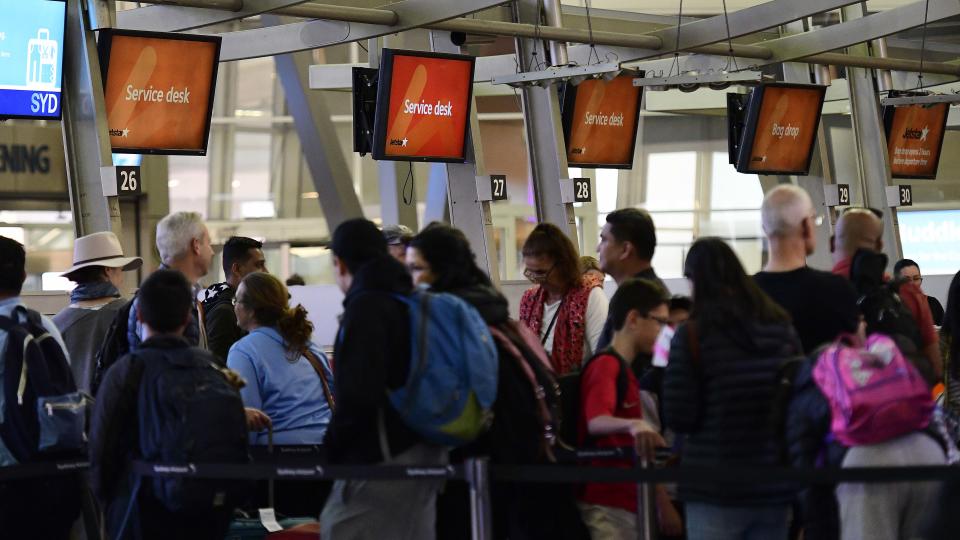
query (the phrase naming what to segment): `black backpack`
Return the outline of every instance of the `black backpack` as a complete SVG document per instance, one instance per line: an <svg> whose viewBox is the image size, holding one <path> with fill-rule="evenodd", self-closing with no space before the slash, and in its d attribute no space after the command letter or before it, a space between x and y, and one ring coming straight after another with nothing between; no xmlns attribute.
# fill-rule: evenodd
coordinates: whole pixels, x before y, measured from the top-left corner
<svg viewBox="0 0 960 540"><path fill-rule="evenodd" d="M147 462L178 464L203 463L245 463L249 461L247 428L243 403L239 393L214 364L212 355L198 348L164 349L144 348L132 354L135 367L132 377L140 376L138 404L139 439L142 459ZM180 477L158 478L148 480L153 494L169 511L193 514L204 514L216 509L233 508L243 503L250 493L251 483L240 480L185 479Z"/></svg>
<svg viewBox="0 0 960 540"><path fill-rule="evenodd" d="M128 338L128 325L129 315L134 301L132 299L117 311L116 315L107 332L95 358L94 367L94 372L91 383L91 394L95 396L107 370L118 360L128 353L130 349Z"/></svg>
<svg viewBox="0 0 960 540"><path fill-rule="evenodd" d="M566 374L559 378L559 383L561 398L561 421L560 438L561 442L566 449L575 449L579 446L579 429L581 413L581 376L595 359L601 356L612 355L621 363L616 382L616 397L618 405L625 400L629 382L630 366L624 359L611 348L606 349L597 353L584 364L579 372ZM586 437L586 446L590 447L590 438Z"/></svg>
<svg viewBox="0 0 960 540"><path fill-rule="evenodd" d="M860 248L852 259L850 276L858 295L858 305L866 323L867 334L880 333L888 336L893 339L901 351L918 369L927 382L933 385L936 381L935 371L929 360L922 352L924 346L921 331L912 313L902 301L897 291L905 281L901 279L884 282L888 256Z"/></svg>
<svg viewBox="0 0 960 540"><path fill-rule="evenodd" d="M7 333L7 343L3 355L2 391L3 395L3 420L0 424L0 437L13 458L19 462L82 457L86 454L85 422L92 399L87 395L78 391L64 351L58 341L54 339L43 324L39 313L20 306L15 308L10 317L0 317L0 328Z"/></svg>
<svg viewBox="0 0 960 540"><path fill-rule="evenodd" d="M548 365L545 352L535 335L515 321L511 320L496 326L489 326L498 350L499 365L497 398L493 408L494 418L490 439L490 454L496 463L523 464L549 463L555 461L554 449L560 424L560 393L557 381Z"/></svg>

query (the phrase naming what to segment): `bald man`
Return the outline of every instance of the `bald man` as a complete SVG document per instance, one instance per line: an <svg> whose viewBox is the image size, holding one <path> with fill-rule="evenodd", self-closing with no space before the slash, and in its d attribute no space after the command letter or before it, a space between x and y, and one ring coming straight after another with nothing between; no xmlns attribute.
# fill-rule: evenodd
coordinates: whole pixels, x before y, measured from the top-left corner
<svg viewBox="0 0 960 540"><path fill-rule="evenodd" d="M863 249L878 253L882 252L883 221L869 209L854 208L843 213L837 223L834 236L830 239L834 263L833 273L850 279L851 266L854 255L858 250ZM922 352L929 360L937 378L942 375L942 362L939 349L939 339L934 325L931 311L925 295L917 284L911 281L901 285L897 291L903 303L911 312L920 332L922 343ZM890 276L884 276L888 281Z"/></svg>
<svg viewBox="0 0 960 540"><path fill-rule="evenodd" d="M856 304L856 294L852 285L848 280L830 273L809 268L805 259L816 250L815 211L807 191L792 185L781 185L769 192L762 203L761 214L763 229L768 241L769 259L763 270L753 277L757 285L790 314L805 351L810 353L823 344L831 342L840 334L856 331L859 320L859 311Z"/></svg>
<svg viewBox="0 0 960 540"><path fill-rule="evenodd" d="M836 225L834 235L831 239L831 250L835 266L834 273L849 278L850 266L853 256L859 248L879 253L883 251L883 221L871 211L863 208L851 208L842 214Z"/></svg>

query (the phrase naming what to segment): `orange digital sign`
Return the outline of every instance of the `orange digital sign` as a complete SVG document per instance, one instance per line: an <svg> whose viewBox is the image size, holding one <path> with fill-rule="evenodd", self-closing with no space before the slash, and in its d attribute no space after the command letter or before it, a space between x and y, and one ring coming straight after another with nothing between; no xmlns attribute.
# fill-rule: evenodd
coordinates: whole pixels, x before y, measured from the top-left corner
<svg viewBox="0 0 960 540"><path fill-rule="evenodd" d="M590 79L568 88L564 106L564 130L566 138L567 161L570 166L583 167L626 168L632 167L642 92L642 88L633 86L634 75L622 75L610 81L602 79Z"/></svg>
<svg viewBox="0 0 960 540"><path fill-rule="evenodd" d="M889 160L893 178L926 178L931 179L936 177L949 107L947 103L926 105L922 104L888 107L884 112Z"/></svg>
<svg viewBox="0 0 960 540"><path fill-rule="evenodd" d="M112 148L126 153L150 153L204 155L206 151L221 41L220 37L110 30L101 34L101 63L105 66L104 87L108 126Z"/></svg>
<svg viewBox="0 0 960 540"><path fill-rule="evenodd" d="M374 159L452 162L464 162L472 96L474 57L466 56L384 49L380 70L373 154Z"/></svg>
<svg viewBox="0 0 960 540"><path fill-rule="evenodd" d="M751 98L746 125L746 131L738 161L737 171L761 174L807 174L820 118L826 87L807 85L767 84L756 87Z"/></svg>

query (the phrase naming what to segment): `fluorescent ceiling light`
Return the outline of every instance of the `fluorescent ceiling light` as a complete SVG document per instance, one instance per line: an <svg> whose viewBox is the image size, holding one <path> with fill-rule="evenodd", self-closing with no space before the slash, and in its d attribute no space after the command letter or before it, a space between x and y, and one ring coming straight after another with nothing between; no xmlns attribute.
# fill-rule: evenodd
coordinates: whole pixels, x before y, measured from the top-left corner
<svg viewBox="0 0 960 540"><path fill-rule="evenodd" d="M928 105L943 103L954 104L960 104L960 94L932 94L930 95L891 97L885 98L881 100L881 105L886 106Z"/></svg>
<svg viewBox="0 0 960 540"><path fill-rule="evenodd" d="M742 71L740 72L714 72L701 74L694 72L676 76L664 77L638 77L633 80L633 85L640 87L656 87L651 89L686 86L744 84L759 84L765 79L761 71Z"/></svg>

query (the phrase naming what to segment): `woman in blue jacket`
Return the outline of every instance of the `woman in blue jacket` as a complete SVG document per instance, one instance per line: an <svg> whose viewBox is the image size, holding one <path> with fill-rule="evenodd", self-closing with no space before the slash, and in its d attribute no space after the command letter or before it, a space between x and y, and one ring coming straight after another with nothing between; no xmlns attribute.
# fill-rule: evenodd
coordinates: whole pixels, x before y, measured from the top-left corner
<svg viewBox="0 0 960 540"><path fill-rule="evenodd" d="M265 273L251 273L244 278L238 288L234 301L238 325L249 333L231 347L227 358L228 367L241 375L247 383L240 393L246 406L260 409L272 419L275 445L321 445L333 410L327 396L332 396L334 380L329 362L317 346L310 341L314 325L307 320L307 312L302 306L290 307L288 303L289 294L286 288L277 278ZM251 434L251 445L267 445L269 435L264 431Z"/></svg>

